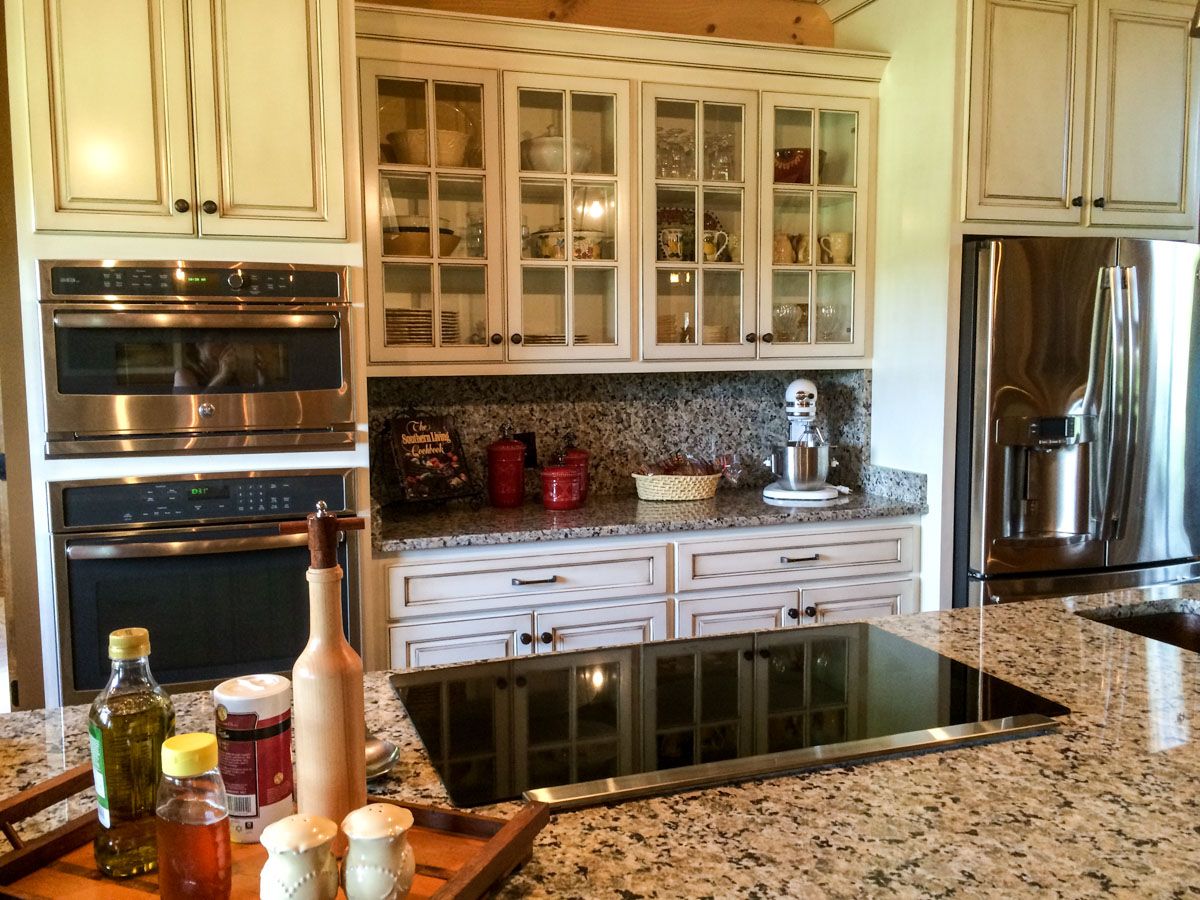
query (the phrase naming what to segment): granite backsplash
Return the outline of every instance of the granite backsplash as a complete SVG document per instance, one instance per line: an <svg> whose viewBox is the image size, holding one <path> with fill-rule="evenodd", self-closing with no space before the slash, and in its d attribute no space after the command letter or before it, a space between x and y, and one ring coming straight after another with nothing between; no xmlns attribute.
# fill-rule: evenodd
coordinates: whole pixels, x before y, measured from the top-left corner
<svg viewBox="0 0 1200 900"><path fill-rule="evenodd" d="M802 375L815 381L819 396L818 422L839 465L829 479L857 490L880 477L866 465L870 400L870 373L862 369L809 372L746 372L423 377L368 379L373 459L378 457L378 439L388 418L407 412L451 416L459 433L473 478L483 486L487 444L499 437L502 424L511 424L516 432L535 431L540 464L545 464L573 432L577 445L592 452L591 489L597 494L633 493L631 471L639 461L653 461L679 449L707 456L720 452L733 453L747 465L744 485L761 486L772 478L761 462L771 446L787 439L783 395L789 382ZM894 491L924 494L924 484L905 484L907 472L888 480ZM539 491L536 473L530 469L526 486L531 495ZM372 485L376 497L390 494L384 485ZM372 465L373 479L380 468Z"/></svg>

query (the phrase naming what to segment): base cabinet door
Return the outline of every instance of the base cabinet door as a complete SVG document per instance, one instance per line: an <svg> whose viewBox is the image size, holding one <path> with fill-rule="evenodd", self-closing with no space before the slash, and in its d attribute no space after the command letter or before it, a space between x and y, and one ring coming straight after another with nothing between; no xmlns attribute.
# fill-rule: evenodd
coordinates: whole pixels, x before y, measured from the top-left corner
<svg viewBox="0 0 1200 900"><path fill-rule="evenodd" d="M579 650L661 640L668 638L668 603L665 599L645 603L596 606L578 610L537 612L535 617L539 652Z"/></svg>
<svg viewBox="0 0 1200 900"><path fill-rule="evenodd" d="M532 652L533 642L531 632L532 618L529 613L455 621L408 625L394 625L389 628L390 650L390 668L405 669L528 655Z"/></svg>
<svg viewBox="0 0 1200 900"><path fill-rule="evenodd" d="M678 599L676 609L676 637L704 637L721 634L767 630L797 624L799 617L799 591L793 589L773 592L724 595L713 597Z"/></svg>
<svg viewBox="0 0 1200 900"><path fill-rule="evenodd" d="M910 612L913 604L913 585L911 580L804 589L800 593L802 623L808 625L814 624L825 625Z"/></svg>

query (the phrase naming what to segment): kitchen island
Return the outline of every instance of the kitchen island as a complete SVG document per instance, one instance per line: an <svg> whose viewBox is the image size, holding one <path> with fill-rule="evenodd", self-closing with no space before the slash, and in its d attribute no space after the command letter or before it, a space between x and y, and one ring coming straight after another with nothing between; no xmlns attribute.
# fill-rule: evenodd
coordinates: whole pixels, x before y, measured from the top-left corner
<svg viewBox="0 0 1200 900"><path fill-rule="evenodd" d="M1200 611L1200 585L1102 594L876 620L878 626L1062 703L1072 710L1056 731L1041 735L819 771L557 814L536 841L533 859L508 881L501 897L716 897L1056 895L1181 896L1193 891L1200 857L1200 794L1194 784L1200 762L1200 656L1075 615L1075 611L1186 597ZM0 719L0 793L9 794L86 759L85 708L15 713ZM447 797L383 672L366 678L368 726L402 746L401 762L375 792L444 805ZM212 720L207 694L176 697L179 730L205 728ZM491 811L511 815L512 804Z"/></svg>

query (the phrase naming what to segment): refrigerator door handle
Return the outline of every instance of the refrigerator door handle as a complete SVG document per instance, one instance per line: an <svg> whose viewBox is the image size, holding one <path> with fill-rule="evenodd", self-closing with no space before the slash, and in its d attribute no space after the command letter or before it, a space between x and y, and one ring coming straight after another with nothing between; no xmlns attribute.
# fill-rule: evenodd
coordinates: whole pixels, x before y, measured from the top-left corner
<svg viewBox="0 0 1200 900"><path fill-rule="evenodd" d="M1133 446L1136 429L1136 388L1137 358L1135 313L1137 300L1136 267L1115 267L1108 270L1111 293L1111 370L1112 436L1104 504L1102 512L1102 536L1108 540L1118 539L1123 535L1133 466Z"/></svg>

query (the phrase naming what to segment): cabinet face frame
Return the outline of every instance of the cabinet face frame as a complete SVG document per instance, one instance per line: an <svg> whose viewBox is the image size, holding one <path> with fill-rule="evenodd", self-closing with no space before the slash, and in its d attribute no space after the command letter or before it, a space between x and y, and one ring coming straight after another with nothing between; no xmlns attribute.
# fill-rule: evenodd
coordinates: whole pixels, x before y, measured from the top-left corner
<svg viewBox="0 0 1200 900"><path fill-rule="evenodd" d="M1085 160L1088 76L1088 19L1087 0L976 0L973 10L970 75L969 128L967 143L965 217L969 220L1011 220L1079 225L1083 222L1088 202L1082 183ZM1034 82L1036 71L1022 64L1027 46L997 46L996 14L1024 15L1031 19L1022 33L1038 34L1037 19L1047 16L1062 17L1066 43L1061 47L1061 64L1065 66L1063 94L1053 98L1062 113L1061 131L1046 136L1044 147L1035 147L1048 158L1059 154L1059 189L1049 194L1002 192L989 186L994 149L991 135L1014 124L994 121L992 98L1002 93L1010 97L1018 93L1010 83L1002 89L993 86L998 61L1007 58L1009 67L1019 69L1029 80L1020 95L1047 103ZM1081 197L1080 206L1071 205L1075 197Z"/></svg>
<svg viewBox="0 0 1200 900"><path fill-rule="evenodd" d="M26 27L27 79L29 98L35 228L40 231L59 230L187 235L195 231L194 211L177 212L173 204L182 198L194 209L186 14L184 0L156 0L125 6L125 11L139 14L132 19L116 7L100 16L87 4L73 4L86 20L71 22L64 0L25 0L23 7ZM87 126L73 122L68 89L85 94L73 102L93 114L110 106L140 117L148 126L149 145L142 145L139 155L153 159L153 188L151 194L103 197L76 187L77 178L71 160L87 136L76 134ZM104 82L93 82L70 64L88 65L91 59L73 60L64 31L87 29L90 48L98 41L117 54L124 47L147 47L149 70L126 90L105 90ZM93 166L120 165L121 147L99 146L85 155ZM150 108L131 109L139 88L148 97ZM105 93L103 97L92 96L96 88Z"/></svg>
<svg viewBox="0 0 1200 900"><path fill-rule="evenodd" d="M432 181L442 172L484 177L485 232L485 257L481 260L445 258L452 266L478 266L485 271L487 334L504 333L503 296L504 244L500 219L502 170L499 143L499 80L496 72L483 69L414 64L375 59L360 60L360 84L363 169L365 266L367 282L368 350L371 362L459 362L500 361L503 357L503 344L428 346L388 346L385 341L385 267L392 262L429 267L436 296L440 266L447 264L432 257L384 258L382 241L380 181L389 174L425 174ZM481 84L484 120L482 124L483 170L456 169L383 163L379 161L379 82L390 78L426 82L427 122L433 111L431 87L434 82ZM429 198L433 197L434 185L429 184ZM440 309L440 299L433 310Z"/></svg>
<svg viewBox="0 0 1200 900"><path fill-rule="evenodd" d="M860 357L866 354L869 298L872 287L874 206L871 176L875 169L873 101L861 98L770 92L761 93L760 136L759 258L758 355L765 359L793 358ZM857 117L855 151L854 185L822 184L819 175L805 186L811 195L809 216L810 232L809 265L797 264L781 271L809 272L808 319L809 343L786 343L763 340L762 336L772 332L774 275L773 250L775 195L774 167L775 163L774 126L777 108L794 108L812 111L813 151L820 151L819 124L821 113L854 113ZM852 262L848 265L820 264L819 199L820 194L853 195L854 211ZM841 273L849 273L853 279L850 342L817 342L818 285L823 276L830 279ZM810 170L819 168L817 152L811 155Z"/></svg>
<svg viewBox="0 0 1200 900"><path fill-rule="evenodd" d="M643 82L642 87L641 139L642 259L642 346L645 359L749 359L755 356L755 342L746 340L746 334L759 332L754 313L758 294L756 259L759 239L758 207L759 151L758 92ZM704 207L703 194L709 189L720 191L740 187L742 195L741 261L721 264L681 261L676 267L658 258L659 233L657 192L659 184L667 188L675 182L657 178L657 105L660 100L692 101L697 107L696 178L679 180L681 187L697 186L696 218L700 220ZM674 268L697 273L694 305L697 320L692 327L699 330L704 325L702 312L705 272L739 272L742 278L740 321L734 342L713 345L657 343L658 314L657 291L658 272ZM706 102L743 108L741 162L743 178L739 181L707 181L702 178L699 140L704 128L703 110ZM702 255L697 239L696 256ZM696 233L702 231L697 220Z"/></svg>
<svg viewBox="0 0 1200 900"><path fill-rule="evenodd" d="M631 233L637 215L632 196L634 157L631 137L633 133L630 105L630 81L622 80L505 71L501 73L504 183L504 219L506 260L507 358L514 361L562 360L629 360L631 356L630 311L635 301L630 292L634 248ZM537 181L537 171L521 172L520 93L524 88L564 94L564 117L569 117L567 106L572 93L609 95L613 96L615 175L543 172L545 179L570 184L616 182L616 228L613 235L615 260L584 261L569 259L522 259L521 176ZM588 269L613 270L614 344L557 345L532 345L523 340L528 328L523 309L523 274L525 269L564 270L565 331L574 338L574 274ZM570 198L564 199L564 216L570 215ZM512 341L516 334L522 335L522 343Z"/></svg>
<svg viewBox="0 0 1200 900"><path fill-rule="evenodd" d="M1105 206L1088 208L1090 224L1192 228L1197 221L1194 200L1198 158L1195 125L1200 119L1200 84L1197 77L1195 42L1189 36L1193 6L1175 3L1122 0L1100 0L1097 7L1093 145L1090 178L1090 199L1105 197ZM1123 176L1126 183L1136 179L1138 171L1154 165L1169 166L1172 160L1161 160L1158 150L1162 145L1177 146L1178 136L1173 130L1161 140L1147 130L1147 123L1127 123L1120 118L1120 107L1136 114L1144 105L1130 88L1135 81L1151 92L1166 79L1146 74L1147 62L1183 64L1185 83L1176 85L1180 116L1191 126L1184 129L1182 151L1171 174L1179 180L1175 198L1154 200L1119 194L1114 183ZM1156 54L1154 61L1142 56L1122 56L1122 28L1161 28L1163 35L1173 30L1187 57L1183 60Z"/></svg>
<svg viewBox="0 0 1200 900"><path fill-rule="evenodd" d="M197 206L211 200L219 206L217 214L198 213L200 232L205 235L342 239L346 238L346 186L342 131L339 18L337 0L304 0L299 6L246 4L231 0L193 0L191 30L193 93L196 134ZM256 142L254 133L247 133L233 121L247 82L257 83L262 105L277 103L282 88L297 92L291 103L307 109L291 138L309 151L310 181L302 186L297 177L288 188L291 198L280 195L277 203L246 198L243 185L261 180L270 162L258 159L259 171L238 165ZM253 72L260 62L228 45L231 34L253 42L278 33L278 10L286 9L297 18L290 26L305 32L305 79L273 79L271 71Z"/></svg>

